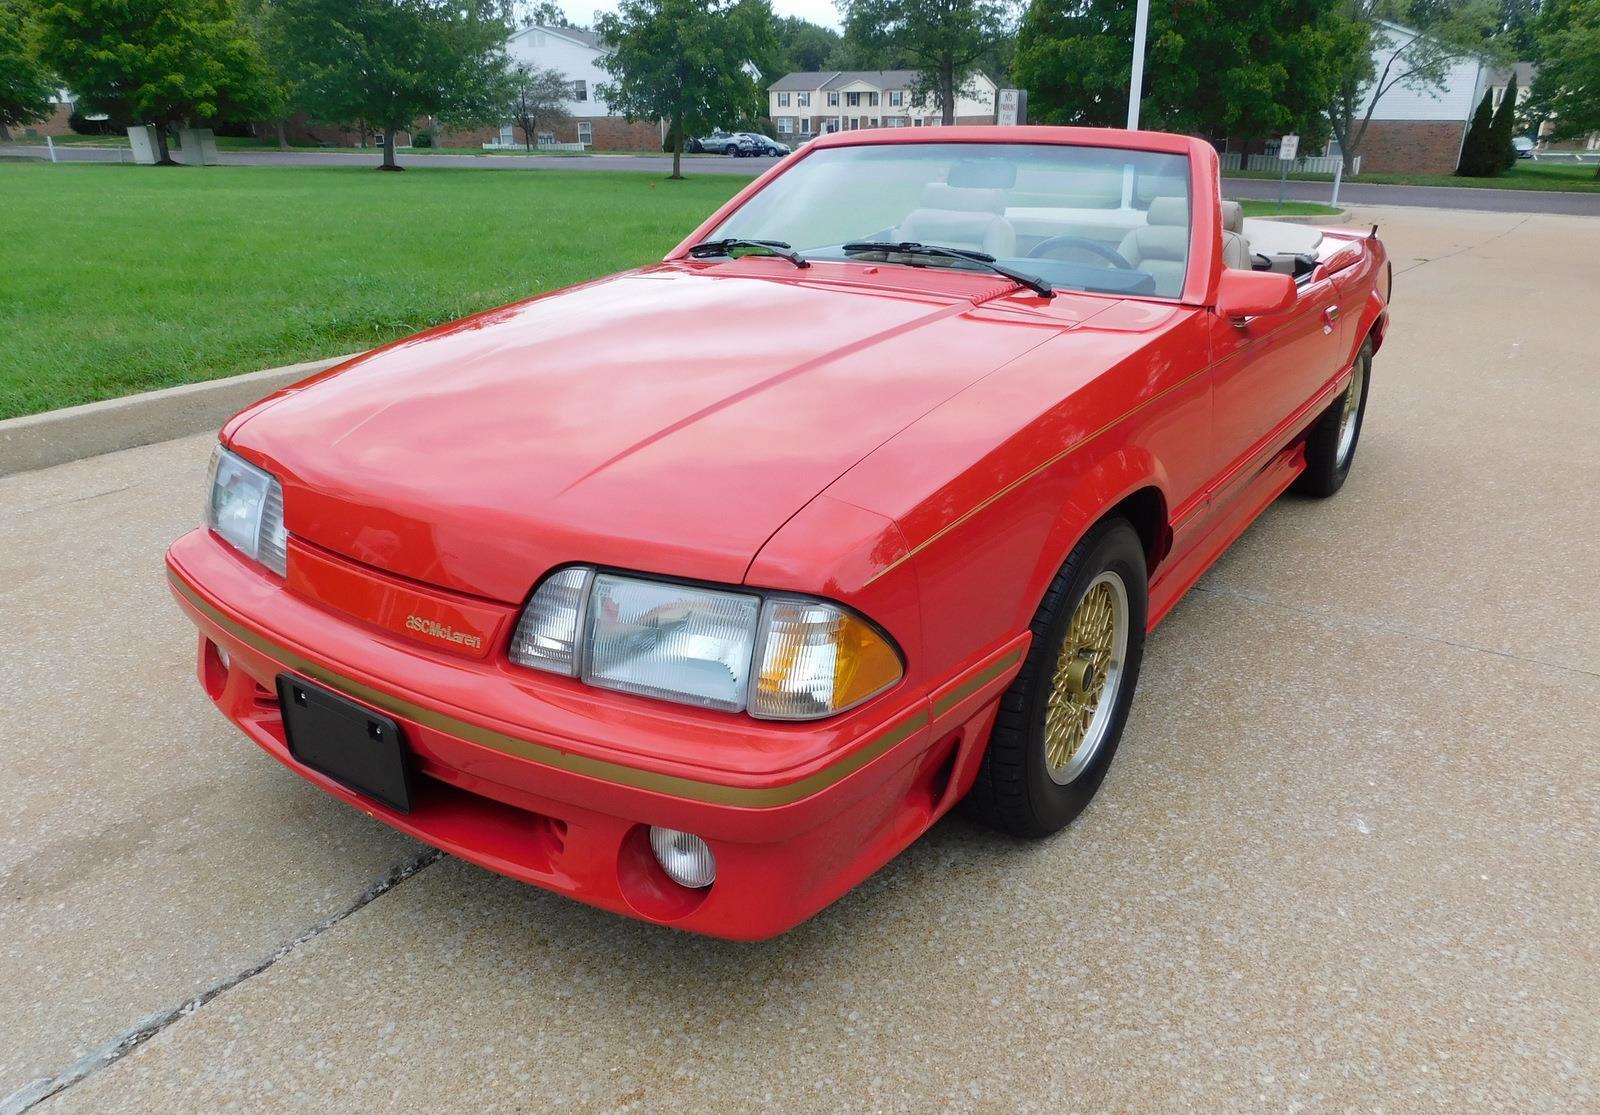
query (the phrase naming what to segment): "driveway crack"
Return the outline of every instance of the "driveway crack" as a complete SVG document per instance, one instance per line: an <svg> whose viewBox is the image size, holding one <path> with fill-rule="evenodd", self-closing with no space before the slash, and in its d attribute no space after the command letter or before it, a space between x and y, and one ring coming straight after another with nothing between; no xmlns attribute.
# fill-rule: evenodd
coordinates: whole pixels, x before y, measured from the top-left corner
<svg viewBox="0 0 1600 1115"><path fill-rule="evenodd" d="M1464 253L1476 250L1494 241L1514 233L1535 216L1531 214L1523 217L1515 224L1492 235L1479 242L1463 246L1439 256L1421 259L1407 267L1396 271L1395 275L1403 275L1435 262L1440 262Z"/></svg>
<svg viewBox="0 0 1600 1115"><path fill-rule="evenodd" d="M57 1075L39 1078L0 1099L0 1115L18 1115L114 1064L179 1020L186 1018L219 996L267 970L287 956L443 857L441 850L431 848L400 864L361 893L351 904L301 932L252 965L216 981L197 994L173 1008L151 1014L106 1043L86 1053Z"/></svg>

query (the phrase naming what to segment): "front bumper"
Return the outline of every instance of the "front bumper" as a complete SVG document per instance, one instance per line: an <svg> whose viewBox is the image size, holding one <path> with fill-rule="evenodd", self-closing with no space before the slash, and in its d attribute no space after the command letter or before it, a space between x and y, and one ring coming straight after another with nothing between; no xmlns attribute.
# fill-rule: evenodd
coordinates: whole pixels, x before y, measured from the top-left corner
<svg viewBox="0 0 1600 1115"><path fill-rule="evenodd" d="M1015 669L990 670L954 722L922 694L872 702L855 713L814 725L775 725L587 691L490 662L470 662L425 650L303 599L200 529L175 542L166 559L173 595L200 630L198 674L209 696L252 740L301 776L392 827L482 866L623 914L721 937L758 939L784 932L840 896L916 838L970 786L999 690ZM418 776L412 812L402 815L296 762L287 748L274 680L284 672L301 675L393 717L402 727ZM709 842L718 860L718 880L706 890L685 889L664 876L648 847L649 824L694 832ZM641 734L680 740L686 728L697 728L717 762L697 767L669 746L666 761L639 748Z"/></svg>

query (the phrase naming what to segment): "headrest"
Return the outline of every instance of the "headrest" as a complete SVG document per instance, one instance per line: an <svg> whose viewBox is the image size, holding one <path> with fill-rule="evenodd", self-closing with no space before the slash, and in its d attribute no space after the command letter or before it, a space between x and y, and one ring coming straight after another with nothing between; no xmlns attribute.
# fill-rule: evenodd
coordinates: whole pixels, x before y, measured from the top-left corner
<svg viewBox="0 0 1600 1115"><path fill-rule="evenodd" d="M995 158L983 159L964 159L955 164L947 174L947 184L953 187L972 189L1010 189L1015 185L1017 176L1017 165L1010 160Z"/></svg>
<svg viewBox="0 0 1600 1115"><path fill-rule="evenodd" d="M1188 223L1188 203L1186 197L1159 197L1151 200L1147 215L1147 223L1152 226L1173 226L1186 227Z"/></svg>
<svg viewBox="0 0 1600 1115"><path fill-rule="evenodd" d="M1239 234L1243 234L1243 211L1242 206L1239 202L1227 200L1221 200L1221 216L1224 230Z"/></svg>
<svg viewBox="0 0 1600 1115"><path fill-rule="evenodd" d="M922 192L918 208L968 212L1003 213L1005 206L1004 192L1000 189L957 188L943 183L928 183Z"/></svg>

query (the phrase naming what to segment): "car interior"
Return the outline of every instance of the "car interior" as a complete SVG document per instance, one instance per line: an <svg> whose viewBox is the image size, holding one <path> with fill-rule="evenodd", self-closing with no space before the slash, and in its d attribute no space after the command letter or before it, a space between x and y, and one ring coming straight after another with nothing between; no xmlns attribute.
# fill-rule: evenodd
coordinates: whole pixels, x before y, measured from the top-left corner
<svg viewBox="0 0 1600 1115"><path fill-rule="evenodd" d="M1174 297L1180 293L1186 268L1190 225L1188 199L1183 193L1137 199L1125 208L1109 193L1082 199L1101 203L1073 206L1033 203L1059 200L1062 195L1017 189L1018 165L1003 159L966 159L952 166L944 181L925 184L916 207L895 227L878 232L872 239L916 242L982 252L1014 266L1030 268L1041 277L1088 289L1108 289L1107 277L1080 275L1083 267L1132 273L1112 280L1109 289ZM1283 272L1302 279L1314 270L1321 233L1310 227L1265 220L1247 220L1238 201L1221 201L1223 265L1231 268ZM1186 185L1169 179L1159 186ZM1061 273L1058 264L1068 265L1070 273Z"/></svg>
<svg viewBox="0 0 1600 1115"><path fill-rule="evenodd" d="M930 143L893 149L839 148L805 160L732 217L718 232L779 240L815 257L839 256L851 240L882 245L910 243L982 253L1009 268L1036 276L1057 288L1179 298L1188 264L1191 211L1187 160L1171 154L1077 147L996 145L991 154ZM1225 267L1286 273L1303 283L1315 269L1321 233L1307 226L1245 218L1239 202L1222 201L1222 248ZM942 267L982 266L925 253L851 250L850 259Z"/></svg>

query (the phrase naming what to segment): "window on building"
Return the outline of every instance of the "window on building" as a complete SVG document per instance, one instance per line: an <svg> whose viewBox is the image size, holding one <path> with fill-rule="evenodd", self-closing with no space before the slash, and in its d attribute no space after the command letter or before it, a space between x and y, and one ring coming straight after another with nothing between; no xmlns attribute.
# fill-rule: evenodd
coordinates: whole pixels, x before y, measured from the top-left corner
<svg viewBox="0 0 1600 1115"><path fill-rule="evenodd" d="M893 107L902 107L904 103L904 92L900 90L889 91L889 105Z"/></svg>
<svg viewBox="0 0 1600 1115"><path fill-rule="evenodd" d="M846 94L846 102L849 107L860 107L862 95L860 92L851 92Z"/></svg>
<svg viewBox="0 0 1600 1115"><path fill-rule="evenodd" d="M592 145L592 126L590 122L586 121L580 121L577 125L577 134L578 142L586 146Z"/></svg>
<svg viewBox="0 0 1600 1115"><path fill-rule="evenodd" d="M906 123L905 117L891 117L886 119L886 126L895 128L904 127Z"/></svg>
<svg viewBox="0 0 1600 1115"><path fill-rule="evenodd" d="M796 94L796 103L798 107L810 107L810 92L800 92Z"/></svg>
<svg viewBox="0 0 1600 1115"><path fill-rule="evenodd" d="M777 96L777 102L780 107L789 107L791 102L790 92L779 92Z"/></svg>
<svg viewBox="0 0 1600 1115"><path fill-rule="evenodd" d="M586 80L578 80L573 82L573 91L572 96L574 101L585 102L588 100L588 92Z"/></svg>
<svg viewBox="0 0 1600 1115"><path fill-rule="evenodd" d="M868 94L868 104L871 106L877 106L880 102L880 96L878 92L872 92Z"/></svg>
<svg viewBox="0 0 1600 1115"><path fill-rule="evenodd" d="M835 107L839 106L840 102L840 97L838 92L829 92L827 95L827 102L828 106Z"/></svg>
<svg viewBox="0 0 1600 1115"><path fill-rule="evenodd" d="M869 127L877 128L880 124L880 118L874 117L869 119Z"/></svg>
<svg viewBox="0 0 1600 1115"><path fill-rule="evenodd" d="M788 134L792 132L793 128L793 119L789 117L779 117L777 120L778 130L780 134Z"/></svg>

